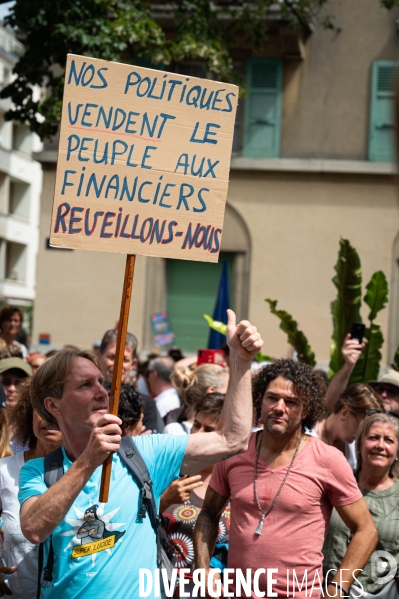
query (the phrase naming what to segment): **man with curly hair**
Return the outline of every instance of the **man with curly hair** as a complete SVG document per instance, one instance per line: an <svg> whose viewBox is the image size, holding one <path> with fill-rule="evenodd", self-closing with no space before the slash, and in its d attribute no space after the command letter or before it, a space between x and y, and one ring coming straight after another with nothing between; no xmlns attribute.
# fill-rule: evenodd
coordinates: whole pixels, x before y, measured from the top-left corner
<svg viewBox="0 0 399 599"><path fill-rule="evenodd" d="M347 595L357 569L363 568L377 543L377 534L369 512L349 465L341 452L306 433L323 415L323 401L325 386L323 379L309 367L291 360L280 359L257 372L253 384L253 396L257 424L263 425L263 429L252 434L247 452L216 465L196 527L194 539L197 568L203 568L208 572L219 519L227 502L231 502L230 544L228 565L235 573L239 568L245 577L246 569L251 569L251 597L270 596L306 598L310 596L317 599L322 591L322 547L333 506L352 532L353 537L341 566L326 591L332 596ZM239 597L236 575L230 575L234 582L228 590Z"/></svg>

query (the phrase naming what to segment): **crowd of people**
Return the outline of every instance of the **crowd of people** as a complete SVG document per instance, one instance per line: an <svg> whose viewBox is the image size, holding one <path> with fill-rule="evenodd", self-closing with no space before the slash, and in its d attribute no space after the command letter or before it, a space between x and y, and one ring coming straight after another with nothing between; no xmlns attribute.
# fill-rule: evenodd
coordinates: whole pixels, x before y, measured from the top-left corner
<svg viewBox="0 0 399 599"><path fill-rule="evenodd" d="M253 359L263 345L257 329L247 321L236 324L234 313L229 310L225 362L198 365L195 358L185 358L177 348L139 360L137 337L130 333L126 336L118 416L108 413L118 330L108 330L90 352L70 345L46 354L31 353L19 337L23 316L19 308L6 306L0 312L0 484L1 536L0 593L20 599L110 596L139 597L139 571L157 568L157 543L153 522L145 514L146 489L140 488L121 457L121 438L134 437L135 449L145 462L152 484L151 489L176 569L186 571L185 596L197 596L195 570L202 569L209 577L208 596L241 596L236 585L245 583L251 596L307 597L375 595L382 599L399 597L393 564L399 559L399 372L388 370L379 380L349 385L350 377L365 346L348 335L342 348L343 366L331 381L306 365L282 358L255 370ZM109 454L113 454L109 498L105 504L98 501L103 464ZM174 593L178 596L182 589L177 583ZM272 582L266 569L274 569Z"/></svg>

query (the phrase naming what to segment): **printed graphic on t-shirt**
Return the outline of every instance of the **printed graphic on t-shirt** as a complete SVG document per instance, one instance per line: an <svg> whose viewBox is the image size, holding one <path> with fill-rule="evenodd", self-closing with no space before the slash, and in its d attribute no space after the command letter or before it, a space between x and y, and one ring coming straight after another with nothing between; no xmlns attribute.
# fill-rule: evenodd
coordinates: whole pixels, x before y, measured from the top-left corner
<svg viewBox="0 0 399 599"><path fill-rule="evenodd" d="M65 522L72 526L72 530L65 532L59 534L62 536L71 536L73 537L67 546L66 550L72 547L71 557L74 559L92 555L93 567L95 563L95 554L106 550L109 555L112 554L111 550L121 539L126 531L120 531L119 528L125 526L126 523L117 522L111 523L111 521L120 509L119 507L106 514L104 513L106 504L93 504L83 512L74 505L74 509L78 519L65 517Z"/></svg>

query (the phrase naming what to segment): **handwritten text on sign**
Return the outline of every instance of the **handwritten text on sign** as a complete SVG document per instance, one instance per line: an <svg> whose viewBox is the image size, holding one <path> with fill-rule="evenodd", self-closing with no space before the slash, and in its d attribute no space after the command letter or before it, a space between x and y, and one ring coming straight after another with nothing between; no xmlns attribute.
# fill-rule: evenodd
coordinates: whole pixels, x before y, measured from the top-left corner
<svg viewBox="0 0 399 599"><path fill-rule="evenodd" d="M50 243L54 246L216 262L220 250L238 91L237 86L149 69L68 54Z"/></svg>

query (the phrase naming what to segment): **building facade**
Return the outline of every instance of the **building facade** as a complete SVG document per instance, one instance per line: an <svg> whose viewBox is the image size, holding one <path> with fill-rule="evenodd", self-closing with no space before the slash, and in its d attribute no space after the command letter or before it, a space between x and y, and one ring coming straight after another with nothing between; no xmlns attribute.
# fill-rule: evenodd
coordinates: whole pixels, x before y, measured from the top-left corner
<svg viewBox="0 0 399 599"><path fill-rule="evenodd" d="M39 231L39 218L42 181L42 168L40 163L32 158L33 153L41 150L42 145L37 135L30 132L29 127L18 123L4 120L4 114L10 107L9 100L0 99L0 303L14 304L24 308L26 313L30 316L35 294L36 271ZM19 57L24 51L24 47L15 37L12 31L0 25L0 89L9 83L12 76L12 69Z"/></svg>
<svg viewBox="0 0 399 599"><path fill-rule="evenodd" d="M330 305L336 294L332 283L340 236L350 240L362 259L364 285L376 269L384 271L390 284L390 304L380 315L385 339L383 362L388 363L399 343L399 206L395 177L393 102L399 55L398 11L385 11L376 0L357 0L347 3L331 0L328 8L335 17L336 29L329 32L316 25L312 32L294 31L276 17L261 53L255 54L244 46L234 49L235 62L246 76L248 95L240 104L237 117L221 255L229 263L231 303L240 318L247 317L258 326L265 340L265 353L275 357L290 355L290 349L275 317L270 314L264 298L278 299L279 307L291 313L305 332L320 363L325 364L329 361L332 328ZM47 248L55 174L57 142L37 155L44 168L37 288L34 324L34 342L41 333L49 333L53 344L74 343L88 347L118 320L124 263L124 256L92 252L57 250ZM176 335L176 343L188 352L206 344L208 328L201 314L213 312L221 265L141 257L137 258L129 329L138 336L141 348L150 349L153 343L150 315L167 309ZM199 65L177 65L178 72L196 75L201 73Z"/></svg>

